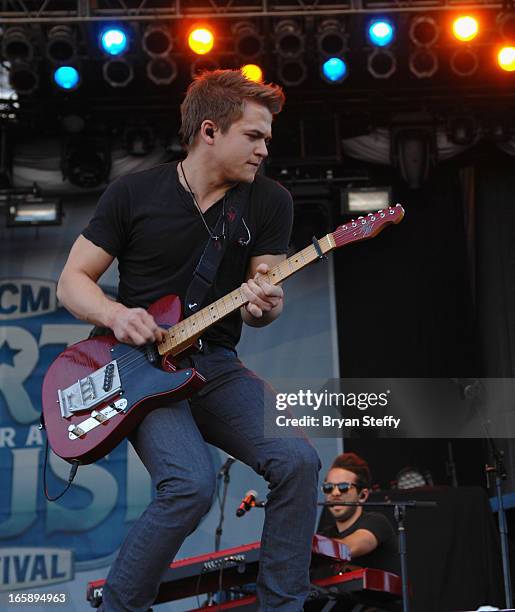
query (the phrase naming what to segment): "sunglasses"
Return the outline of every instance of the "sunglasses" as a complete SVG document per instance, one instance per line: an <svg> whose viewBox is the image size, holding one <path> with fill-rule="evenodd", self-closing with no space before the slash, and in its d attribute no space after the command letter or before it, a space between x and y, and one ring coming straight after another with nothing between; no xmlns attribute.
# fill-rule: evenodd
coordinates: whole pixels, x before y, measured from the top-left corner
<svg viewBox="0 0 515 612"><path fill-rule="evenodd" d="M335 487L337 487L340 493L344 493L348 492L351 487L358 487L355 483L346 482L336 483L324 482L321 487L322 492L327 495L332 493Z"/></svg>

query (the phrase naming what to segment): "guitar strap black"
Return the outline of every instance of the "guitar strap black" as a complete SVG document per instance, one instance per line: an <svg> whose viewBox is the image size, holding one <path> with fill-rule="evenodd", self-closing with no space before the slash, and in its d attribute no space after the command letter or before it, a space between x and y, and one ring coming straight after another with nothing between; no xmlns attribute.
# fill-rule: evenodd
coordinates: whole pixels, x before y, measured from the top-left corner
<svg viewBox="0 0 515 612"><path fill-rule="evenodd" d="M207 295L215 280L217 272L226 251L228 244L234 239L247 204L251 199L253 191L252 184L241 183L226 193L225 219L226 235L222 240L209 238L207 244L194 272L192 280L185 294L183 309L184 317L189 316L201 308ZM213 231L218 236L224 226L224 221L221 214ZM245 247L248 242L243 240L239 243Z"/></svg>

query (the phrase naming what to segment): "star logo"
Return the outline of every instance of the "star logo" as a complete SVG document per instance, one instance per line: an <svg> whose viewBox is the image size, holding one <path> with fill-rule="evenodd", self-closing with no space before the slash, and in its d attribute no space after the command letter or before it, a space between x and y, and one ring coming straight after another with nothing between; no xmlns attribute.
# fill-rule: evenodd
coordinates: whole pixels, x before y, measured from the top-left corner
<svg viewBox="0 0 515 612"><path fill-rule="evenodd" d="M17 354L21 352L21 350L13 349L5 339L0 346L0 365L5 364L13 367L15 366L14 359Z"/></svg>

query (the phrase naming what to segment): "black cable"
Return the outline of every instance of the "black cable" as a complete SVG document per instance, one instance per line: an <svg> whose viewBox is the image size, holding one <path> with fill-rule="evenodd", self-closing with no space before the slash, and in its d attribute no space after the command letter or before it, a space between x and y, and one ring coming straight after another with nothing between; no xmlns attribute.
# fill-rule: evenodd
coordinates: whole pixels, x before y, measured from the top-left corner
<svg viewBox="0 0 515 612"><path fill-rule="evenodd" d="M80 464L80 460L73 460L72 465L68 479L68 482L65 488L60 494L55 497L50 497L48 493L46 471L47 471L48 449L48 437L46 440L44 460L43 471L43 487L45 496L47 500L52 502L57 500L63 496L67 492L71 485L75 477L77 471Z"/></svg>

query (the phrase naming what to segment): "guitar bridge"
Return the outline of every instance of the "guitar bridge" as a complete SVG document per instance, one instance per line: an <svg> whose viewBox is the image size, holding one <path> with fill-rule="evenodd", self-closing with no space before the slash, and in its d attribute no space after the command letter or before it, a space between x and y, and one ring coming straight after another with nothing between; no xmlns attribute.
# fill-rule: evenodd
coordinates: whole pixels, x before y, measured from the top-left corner
<svg viewBox="0 0 515 612"><path fill-rule="evenodd" d="M84 411L91 410L97 406L104 403L116 395L121 391L121 382L116 359L64 389L57 389L58 401L63 418L68 418L76 413Z"/></svg>

